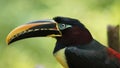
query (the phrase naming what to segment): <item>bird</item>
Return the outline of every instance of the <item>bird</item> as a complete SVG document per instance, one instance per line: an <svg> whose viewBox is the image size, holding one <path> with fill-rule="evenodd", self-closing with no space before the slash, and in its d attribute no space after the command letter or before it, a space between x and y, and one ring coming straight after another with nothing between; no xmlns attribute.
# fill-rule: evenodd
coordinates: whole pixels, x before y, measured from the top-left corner
<svg viewBox="0 0 120 68"><path fill-rule="evenodd" d="M52 19L40 20L30 22L17 27L10 32L6 38L6 41L8 45L19 40L20 40L33 37L52 37L56 39L55 47L53 51L53 54L59 63L65 68L120 68L120 53L109 47L105 46L95 39L94 39L92 35L85 25L78 20L78 19L71 18L69 17L58 16L54 17Z"/></svg>

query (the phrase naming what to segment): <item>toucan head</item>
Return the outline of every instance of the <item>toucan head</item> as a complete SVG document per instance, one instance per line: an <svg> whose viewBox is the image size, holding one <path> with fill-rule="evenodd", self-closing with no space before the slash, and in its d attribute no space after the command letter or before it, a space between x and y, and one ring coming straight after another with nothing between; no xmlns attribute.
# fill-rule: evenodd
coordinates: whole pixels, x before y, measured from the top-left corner
<svg viewBox="0 0 120 68"><path fill-rule="evenodd" d="M16 41L27 38L36 37L41 37L48 36L56 38L62 42L64 41L65 42L69 42L76 39L80 42L81 40L78 39L83 39L85 41L89 40L84 38L90 37L89 38L91 39L92 37L88 30L87 30L85 26L76 19L74 19L66 17L54 17L53 19L43 20L35 21L21 25L22 26L19 26L11 31L8 35L6 39L7 44L10 44ZM77 43L76 41L75 43Z"/></svg>

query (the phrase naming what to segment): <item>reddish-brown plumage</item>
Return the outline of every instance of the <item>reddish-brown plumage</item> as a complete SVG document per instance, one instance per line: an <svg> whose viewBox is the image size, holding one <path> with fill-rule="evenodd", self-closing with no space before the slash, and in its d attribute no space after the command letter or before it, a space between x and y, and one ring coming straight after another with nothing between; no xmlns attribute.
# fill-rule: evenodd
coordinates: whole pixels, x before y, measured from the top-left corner
<svg viewBox="0 0 120 68"><path fill-rule="evenodd" d="M64 44L69 45L82 45L87 44L93 40L92 36L88 30L84 28L84 29L77 26L73 26L72 28L66 29L62 31L62 37L56 39L58 40L58 41Z"/></svg>
<svg viewBox="0 0 120 68"><path fill-rule="evenodd" d="M119 62L120 60L120 53L119 53L111 48L108 48L108 51L110 56L114 56L114 57L118 58Z"/></svg>

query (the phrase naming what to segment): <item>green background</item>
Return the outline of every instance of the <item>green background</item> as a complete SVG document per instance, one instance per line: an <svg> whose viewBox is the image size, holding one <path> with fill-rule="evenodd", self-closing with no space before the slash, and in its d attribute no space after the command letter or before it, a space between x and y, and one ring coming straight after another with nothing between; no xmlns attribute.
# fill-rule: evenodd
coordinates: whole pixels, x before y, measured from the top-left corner
<svg viewBox="0 0 120 68"><path fill-rule="evenodd" d="M14 43L9 46L6 43L6 37L9 32L16 27L25 23L36 20L45 19L51 19L56 16L64 16L79 19L90 31L95 39L96 39L106 46L107 46L107 27L110 23L110 25L115 25L120 24L120 0L0 0L0 68L62 68L62 66L58 63L54 57L53 58L52 52L54 48L56 40L52 38L34 38L22 40Z"/></svg>

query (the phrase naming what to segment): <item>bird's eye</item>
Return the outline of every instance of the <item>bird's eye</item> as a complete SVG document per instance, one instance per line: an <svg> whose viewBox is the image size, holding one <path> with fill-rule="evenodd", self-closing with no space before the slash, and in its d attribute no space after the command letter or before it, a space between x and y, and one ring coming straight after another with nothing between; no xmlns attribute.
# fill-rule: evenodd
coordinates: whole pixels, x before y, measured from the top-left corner
<svg viewBox="0 0 120 68"><path fill-rule="evenodd" d="M60 30L64 30L66 28L66 24L59 24L59 28Z"/></svg>
<svg viewBox="0 0 120 68"><path fill-rule="evenodd" d="M73 27L71 25L63 24L58 24L59 29L62 30L67 29L65 28Z"/></svg>
<svg viewBox="0 0 120 68"><path fill-rule="evenodd" d="M64 24L59 25L63 28L65 28L67 26Z"/></svg>

